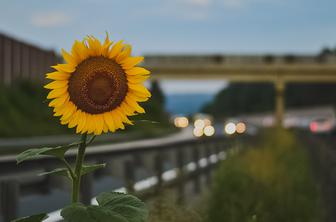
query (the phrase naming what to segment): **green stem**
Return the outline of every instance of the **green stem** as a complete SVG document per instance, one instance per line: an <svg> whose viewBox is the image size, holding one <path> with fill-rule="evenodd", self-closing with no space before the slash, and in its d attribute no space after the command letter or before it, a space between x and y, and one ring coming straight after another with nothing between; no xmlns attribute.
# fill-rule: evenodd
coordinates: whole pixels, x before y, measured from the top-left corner
<svg viewBox="0 0 336 222"><path fill-rule="evenodd" d="M71 166L65 158L63 158L61 159L63 163L64 163L70 174L72 180L74 180L76 176L75 177L74 171L73 171Z"/></svg>
<svg viewBox="0 0 336 222"><path fill-rule="evenodd" d="M93 142L96 137L96 135L93 135L86 144L86 146L88 146Z"/></svg>
<svg viewBox="0 0 336 222"><path fill-rule="evenodd" d="M79 200L80 187L81 179L81 172L84 159L85 155L86 144L87 134L83 134L81 138L81 142L78 149L78 152L76 160L75 169L75 178L73 179L72 190L72 203L77 203Z"/></svg>

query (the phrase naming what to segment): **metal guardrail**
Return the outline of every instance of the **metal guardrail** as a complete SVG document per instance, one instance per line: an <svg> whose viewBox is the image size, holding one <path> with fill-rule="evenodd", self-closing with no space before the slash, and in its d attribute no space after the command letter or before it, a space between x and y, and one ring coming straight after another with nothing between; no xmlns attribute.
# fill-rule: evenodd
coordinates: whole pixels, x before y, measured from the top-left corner
<svg viewBox="0 0 336 222"><path fill-rule="evenodd" d="M106 162L118 168L126 189L129 192L136 192L137 178L135 172L142 165L150 168L156 181L149 189L143 190L138 194L145 198L156 194L164 186L170 186L177 187L178 199L182 201L185 195L184 191L186 181L191 179L193 181L194 191L199 192L201 188L200 175L206 175L206 181L210 181L211 170L218 161L210 161L219 156L223 151L231 146L233 141L229 140L225 137L215 137L202 139L174 140L156 139L108 145L93 146L87 150L86 162L95 163L99 163ZM19 166L16 165L15 155L0 157L0 196L1 194L0 208L3 221L7 222L18 216L19 201L21 197L27 193L38 193L47 189L55 182L54 176L35 177L37 173L45 172L60 166L59 161L54 158L46 157L28 161ZM98 170L94 174L84 177L81 195L82 202L86 204L90 204L94 196L93 189L95 178L102 175L109 176L112 168L107 167L107 169ZM165 181L163 178L166 171L173 169L177 176L173 180ZM74 161L76 152L74 150L70 150L65 157L70 161ZM187 169L188 163L193 163L194 169L191 171ZM170 167L166 167L168 162Z"/></svg>

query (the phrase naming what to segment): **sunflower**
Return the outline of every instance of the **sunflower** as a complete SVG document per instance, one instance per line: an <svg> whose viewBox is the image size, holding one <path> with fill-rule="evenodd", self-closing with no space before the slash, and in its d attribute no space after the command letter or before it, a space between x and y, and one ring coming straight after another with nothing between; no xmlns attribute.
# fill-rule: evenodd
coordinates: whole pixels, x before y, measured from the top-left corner
<svg viewBox="0 0 336 222"><path fill-rule="evenodd" d="M47 78L53 80L44 87L51 90L46 98L51 100L48 106L53 107L54 116L59 116L61 124L66 125L70 128L76 127L76 133L93 133L98 136L104 132L113 132L119 129L124 129L126 124L132 124L128 117L146 111L137 103L146 101L151 95L149 91L144 87L143 82L149 78L150 71L136 65L143 61L143 57L131 57L131 46L120 41L114 44L110 40L107 34L105 40L102 44L96 37L88 36L82 41L75 41L70 54L62 48L62 54L66 63L52 66L56 71L47 74Z"/></svg>

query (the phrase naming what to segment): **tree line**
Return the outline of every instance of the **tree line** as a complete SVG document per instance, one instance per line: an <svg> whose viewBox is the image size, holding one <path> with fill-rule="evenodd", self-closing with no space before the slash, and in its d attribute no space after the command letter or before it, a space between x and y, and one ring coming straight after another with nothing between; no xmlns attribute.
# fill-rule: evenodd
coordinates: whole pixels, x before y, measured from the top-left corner
<svg viewBox="0 0 336 222"><path fill-rule="evenodd" d="M216 117L232 116L242 114L247 114L265 112L274 110L275 102L275 94L274 85L270 83L231 83L229 86L223 89L216 95L212 101L204 106L201 111L205 113L208 113ZM315 83L290 83L286 85L285 94L285 104L286 108L297 108L317 106L328 105L336 105L336 84L330 83L323 83L319 84Z"/></svg>

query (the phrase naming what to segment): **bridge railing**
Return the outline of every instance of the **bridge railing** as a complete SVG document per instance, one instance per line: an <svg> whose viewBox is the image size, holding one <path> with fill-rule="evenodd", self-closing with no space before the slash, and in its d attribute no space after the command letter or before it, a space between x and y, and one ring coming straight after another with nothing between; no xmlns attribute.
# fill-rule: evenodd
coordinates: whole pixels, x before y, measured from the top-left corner
<svg viewBox="0 0 336 222"><path fill-rule="evenodd" d="M121 178L123 190L136 193L144 198L149 198L150 196L158 194L163 187L168 186L173 187L176 191L178 201L183 201L186 196L186 183L192 183L192 192L200 192L202 185L210 182L210 176L212 170L219 160L225 158L225 150L233 146L234 141L223 137L216 137L212 138L167 141L158 139L118 144L93 146L87 150L86 163L107 163L107 167L97 171L93 174L83 178L83 184L81 192L81 199L83 203L90 204L97 193L105 190L97 190L96 181L100 178L107 177L114 178L118 177ZM42 192L46 193L50 189L54 187L67 187L65 181L54 176L48 176L36 177L35 174L46 172L60 165L57 159L46 157L28 161L18 166L16 165L15 156L4 156L0 158L0 208L3 221L8 221L19 216L24 216L20 205L20 199L28 194L37 194ZM73 162L75 158L75 150L70 150L66 158ZM40 213L38 212L28 212L31 213Z"/></svg>

